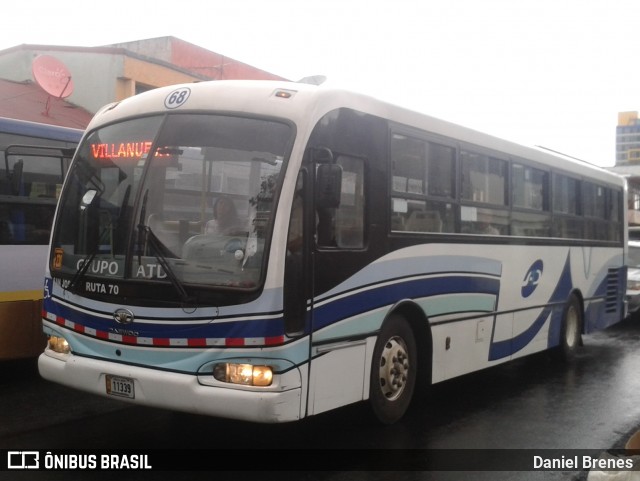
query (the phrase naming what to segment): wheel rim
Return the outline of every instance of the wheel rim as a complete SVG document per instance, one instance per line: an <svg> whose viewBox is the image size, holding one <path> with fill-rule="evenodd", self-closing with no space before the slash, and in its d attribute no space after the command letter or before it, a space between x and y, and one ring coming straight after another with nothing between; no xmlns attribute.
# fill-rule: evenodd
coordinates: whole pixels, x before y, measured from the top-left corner
<svg viewBox="0 0 640 481"><path fill-rule="evenodd" d="M567 312L566 319L566 323L565 340L568 347L573 347L577 344L578 334L578 312L574 306L570 306Z"/></svg>
<svg viewBox="0 0 640 481"><path fill-rule="evenodd" d="M395 335L387 341L382 351L380 360L379 381L380 388L385 398L390 401L394 401L400 397L404 391L406 386L410 368L409 358L406 345L403 339Z"/></svg>

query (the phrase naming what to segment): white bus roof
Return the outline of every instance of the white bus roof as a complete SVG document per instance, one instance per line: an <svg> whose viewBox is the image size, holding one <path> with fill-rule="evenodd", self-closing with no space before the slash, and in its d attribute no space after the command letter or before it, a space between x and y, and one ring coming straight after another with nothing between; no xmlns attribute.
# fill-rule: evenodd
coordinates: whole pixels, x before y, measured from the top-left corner
<svg viewBox="0 0 640 481"><path fill-rule="evenodd" d="M625 181L623 177L599 167L568 157L521 145L421 113L385 102L366 95L332 87L279 81L226 80L176 85L155 89L106 106L96 115L87 128L87 132L103 124L126 118L169 111L164 102L171 93L180 88L188 88L190 92L188 100L175 110L195 112L202 111L214 112L244 113L290 120L298 126L298 134L308 134L319 119L327 113L338 108L348 108L384 118L396 123L505 154L510 157L526 159L578 175L585 175L598 180L624 186Z"/></svg>

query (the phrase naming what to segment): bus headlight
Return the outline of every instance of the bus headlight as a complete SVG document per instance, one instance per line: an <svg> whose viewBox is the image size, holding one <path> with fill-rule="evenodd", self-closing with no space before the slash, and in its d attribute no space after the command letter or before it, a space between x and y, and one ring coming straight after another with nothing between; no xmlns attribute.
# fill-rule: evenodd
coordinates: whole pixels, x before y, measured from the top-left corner
<svg viewBox="0 0 640 481"><path fill-rule="evenodd" d="M233 363L220 363L213 366L213 377L219 381L250 386L270 386L273 379L273 373L271 367L262 365L243 364Z"/></svg>
<svg viewBox="0 0 640 481"><path fill-rule="evenodd" d="M48 342L48 348L57 353L64 354L70 354L70 348L68 342L64 338L56 336L50 336Z"/></svg>

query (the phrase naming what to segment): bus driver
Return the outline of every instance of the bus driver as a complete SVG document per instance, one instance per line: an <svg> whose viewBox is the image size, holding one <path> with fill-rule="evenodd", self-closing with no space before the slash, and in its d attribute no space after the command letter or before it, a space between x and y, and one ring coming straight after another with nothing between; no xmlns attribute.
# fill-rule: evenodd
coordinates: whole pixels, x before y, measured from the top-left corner
<svg viewBox="0 0 640 481"><path fill-rule="evenodd" d="M210 234L224 236L233 235L246 230L238 216L234 202L229 197L221 196L216 199L213 208L213 219L208 221L205 226L205 234Z"/></svg>

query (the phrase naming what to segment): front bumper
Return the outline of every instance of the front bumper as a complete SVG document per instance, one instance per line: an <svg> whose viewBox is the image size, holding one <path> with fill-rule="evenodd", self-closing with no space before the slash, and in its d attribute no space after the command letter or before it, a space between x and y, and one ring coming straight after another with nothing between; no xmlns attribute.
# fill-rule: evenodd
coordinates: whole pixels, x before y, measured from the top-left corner
<svg viewBox="0 0 640 481"><path fill-rule="evenodd" d="M252 388L211 386L200 383L198 376L110 362L70 354L62 356L47 349L39 358L38 363L40 374L45 379L78 389L107 397L112 397L106 393L106 376L111 375L132 379L135 387L135 399L117 397L117 399L138 404L192 413L264 423L273 423L293 421L301 418L301 387L296 387L278 392ZM296 370L288 375L299 376L300 372Z"/></svg>

